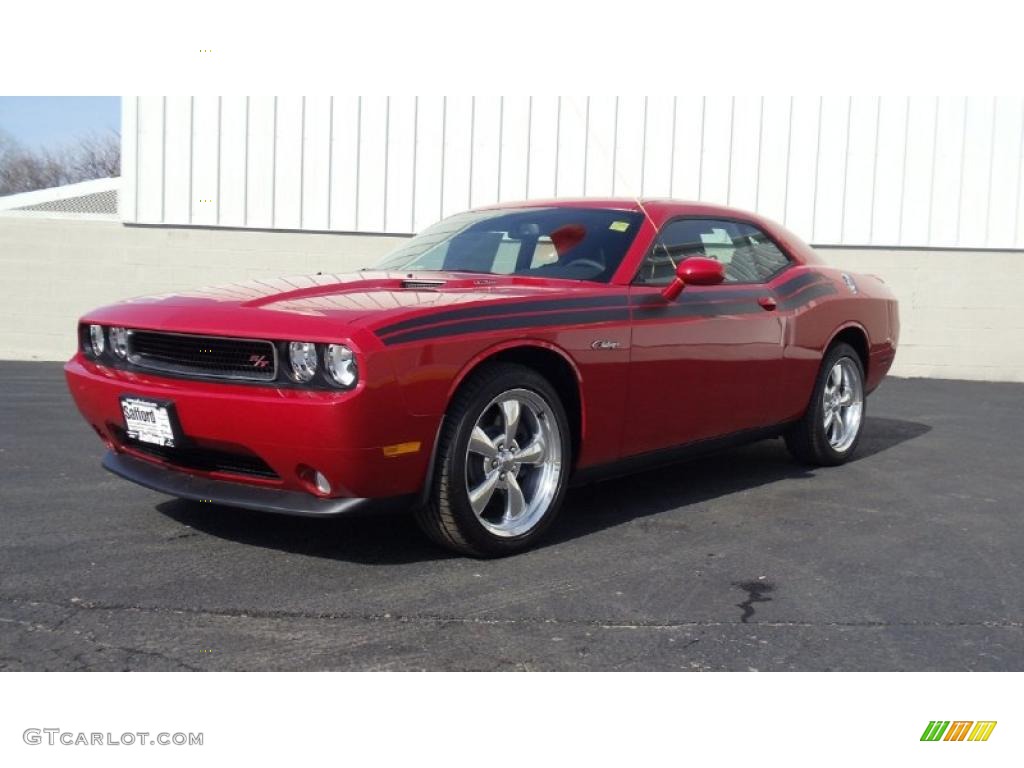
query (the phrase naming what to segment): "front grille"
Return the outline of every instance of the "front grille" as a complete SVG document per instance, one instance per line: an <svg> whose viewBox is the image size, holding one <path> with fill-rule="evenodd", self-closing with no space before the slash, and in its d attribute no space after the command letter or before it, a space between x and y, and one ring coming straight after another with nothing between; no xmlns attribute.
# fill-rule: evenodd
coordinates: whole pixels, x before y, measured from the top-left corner
<svg viewBox="0 0 1024 768"><path fill-rule="evenodd" d="M139 367L171 374L251 381L273 381L277 375L277 358L275 346L269 341L130 330L128 334L128 360Z"/></svg>
<svg viewBox="0 0 1024 768"><path fill-rule="evenodd" d="M276 472L259 457L252 454L209 448L193 444L188 444L171 447L159 446L130 438L124 429L115 425L109 425L120 443L124 446L143 454L153 457L182 468L210 472L219 472L273 479L279 478Z"/></svg>

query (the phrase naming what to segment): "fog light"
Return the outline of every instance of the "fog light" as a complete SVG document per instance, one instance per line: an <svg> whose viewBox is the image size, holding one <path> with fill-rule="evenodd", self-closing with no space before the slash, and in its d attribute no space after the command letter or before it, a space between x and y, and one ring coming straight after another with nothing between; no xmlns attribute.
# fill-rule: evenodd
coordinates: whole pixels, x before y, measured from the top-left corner
<svg viewBox="0 0 1024 768"><path fill-rule="evenodd" d="M296 474L309 491L325 496L330 494L332 490L332 486L326 476L321 472L306 464L299 464L296 468Z"/></svg>
<svg viewBox="0 0 1024 768"><path fill-rule="evenodd" d="M326 495L331 492L331 486L327 478L323 474L318 471L314 472L314 483L318 491L322 494Z"/></svg>

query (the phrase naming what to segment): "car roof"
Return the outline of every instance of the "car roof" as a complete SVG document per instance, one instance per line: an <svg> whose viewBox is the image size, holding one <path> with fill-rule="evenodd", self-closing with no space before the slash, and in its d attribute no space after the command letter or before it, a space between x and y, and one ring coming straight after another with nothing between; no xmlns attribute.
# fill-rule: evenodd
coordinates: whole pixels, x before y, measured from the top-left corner
<svg viewBox="0 0 1024 768"><path fill-rule="evenodd" d="M753 212L727 206L704 202L648 197L635 198L617 197L581 197L574 198L542 199L504 202L477 208L473 210L492 210L545 207L567 207L620 210L625 211L644 212L654 226L659 228L672 218L683 216L694 216L737 220L750 223L760 228L785 246L793 258L800 263L823 264L822 259L802 240L786 228L773 221Z"/></svg>
<svg viewBox="0 0 1024 768"><path fill-rule="evenodd" d="M726 206L703 202L649 197L634 198L620 197L581 197L575 198L540 199L503 202L479 207L473 210L485 210L548 207L579 207L588 208L639 211L643 208L649 214L658 218L683 215L703 215L730 218L740 218L748 220L760 220L759 216L751 212Z"/></svg>

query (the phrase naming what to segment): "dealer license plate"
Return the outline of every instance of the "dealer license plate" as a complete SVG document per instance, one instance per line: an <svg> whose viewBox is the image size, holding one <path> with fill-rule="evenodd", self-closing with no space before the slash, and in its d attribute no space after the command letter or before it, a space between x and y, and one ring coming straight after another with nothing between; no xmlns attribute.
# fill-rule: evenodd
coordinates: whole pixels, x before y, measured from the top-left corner
<svg viewBox="0 0 1024 768"><path fill-rule="evenodd" d="M127 433L130 438L143 442L161 446L174 447L175 443L175 437L174 428L171 421L168 407L154 402L136 398L122 397L121 404Z"/></svg>

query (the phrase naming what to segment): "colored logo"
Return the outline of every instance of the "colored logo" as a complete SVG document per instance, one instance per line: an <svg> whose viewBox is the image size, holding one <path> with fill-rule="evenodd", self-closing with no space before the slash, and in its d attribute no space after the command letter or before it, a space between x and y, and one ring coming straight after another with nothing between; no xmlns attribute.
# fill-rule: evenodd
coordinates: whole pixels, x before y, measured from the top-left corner
<svg viewBox="0 0 1024 768"><path fill-rule="evenodd" d="M250 356L249 361L254 367L262 369L267 368L270 364L270 360L264 355L254 354Z"/></svg>
<svg viewBox="0 0 1024 768"><path fill-rule="evenodd" d="M995 728L997 721L930 721L920 740L925 741L987 741Z"/></svg>

